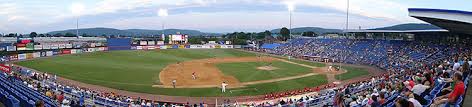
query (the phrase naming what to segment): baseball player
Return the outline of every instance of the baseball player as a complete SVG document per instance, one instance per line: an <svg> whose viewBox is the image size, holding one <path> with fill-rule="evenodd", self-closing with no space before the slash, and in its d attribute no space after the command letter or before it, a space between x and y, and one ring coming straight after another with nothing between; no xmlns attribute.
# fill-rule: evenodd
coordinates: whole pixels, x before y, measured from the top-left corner
<svg viewBox="0 0 472 107"><path fill-rule="evenodd" d="M226 89L226 87L228 84L227 85L224 81L221 85L222 87L222 92L224 93Z"/></svg>
<svg viewBox="0 0 472 107"><path fill-rule="evenodd" d="M176 88L176 79L172 80L173 89L174 88Z"/></svg>
<svg viewBox="0 0 472 107"><path fill-rule="evenodd" d="M196 72L193 72L192 75L192 79L195 80L196 80Z"/></svg>

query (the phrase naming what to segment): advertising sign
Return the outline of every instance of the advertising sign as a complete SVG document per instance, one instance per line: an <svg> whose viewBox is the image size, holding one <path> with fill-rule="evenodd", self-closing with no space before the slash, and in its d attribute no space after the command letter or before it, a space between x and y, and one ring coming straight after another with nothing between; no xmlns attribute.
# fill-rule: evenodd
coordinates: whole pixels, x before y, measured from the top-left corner
<svg viewBox="0 0 472 107"><path fill-rule="evenodd" d="M152 50L157 48L154 46L147 46L147 49Z"/></svg>
<svg viewBox="0 0 472 107"><path fill-rule="evenodd" d="M59 55L60 53L60 51L58 50L54 50L53 53L53 55Z"/></svg>
<svg viewBox="0 0 472 107"><path fill-rule="evenodd" d="M240 45L235 45L234 44L233 48L239 49L243 47Z"/></svg>
<svg viewBox="0 0 472 107"><path fill-rule="evenodd" d="M63 49L65 50L62 50L62 54L71 54L71 50L67 49Z"/></svg>
<svg viewBox="0 0 472 107"><path fill-rule="evenodd" d="M16 51L16 46L7 46L6 49L6 51Z"/></svg>
<svg viewBox="0 0 472 107"><path fill-rule="evenodd" d="M26 54L18 54L18 58L19 60L23 60L26 59Z"/></svg>
<svg viewBox="0 0 472 107"><path fill-rule="evenodd" d="M155 41L148 41L147 45L156 45Z"/></svg>
<svg viewBox="0 0 472 107"><path fill-rule="evenodd" d="M47 57L46 52L41 52L41 57L46 57L46 55Z"/></svg>
<svg viewBox="0 0 472 107"><path fill-rule="evenodd" d="M77 54L77 50L75 49L71 49L71 54Z"/></svg>
<svg viewBox="0 0 472 107"><path fill-rule="evenodd" d="M37 52L33 53L33 58L37 58L41 57L41 52Z"/></svg>
<svg viewBox="0 0 472 107"><path fill-rule="evenodd" d="M26 53L26 59L33 59L34 57L33 58L33 53Z"/></svg>
<svg viewBox="0 0 472 107"><path fill-rule="evenodd" d="M42 50L43 48L43 46L41 45L34 45L34 50Z"/></svg>
<svg viewBox="0 0 472 107"><path fill-rule="evenodd" d="M96 47L96 43L90 43L90 47Z"/></svg>
<svg viewBox="0 0 472 107"><path fill-rule="evenodd" d="M160 46L160 49L167 49L167 46L165 44L164 46Z"/></svg>
<svg viewBox="0 0 472 107"><path fill-rule="evenodd" d="M136 46L137 51L138 50L142 50L143 48L143 46Z"/></svg>
<svg viewBox="0 0 472 107"><path fill-rule="evenodd" d="M61 49L62 49L66 48L66 44L58 44L58 48Z"/></svg>
<svg viewBox="0 0 472 107"><path fill-rule="evenodd" d="M46 50L47 49L51 49L50 45L48 44L44 44L43 43L42 48Z"/></svg>
<svg viewBox="0 0 472 107"><path fill-rule="evenodd" d="M69 48L69 49L74 47L71 45L73 44L65 44L65 48Z"/></svg>
<svg viewBox="0 0 472 107"><path fill-rule="evenodd" d="M181 49L185 48L185 45L179 45L178 49L179 48Z"/></svg>
<svg viewBox="0 0 472 107"><path fill-rule="evenodd" d="M46 54L46 56L53 56L53 51L47 51Z"/></svg>
<svg viewBox="0 0 472 107"><path fill-rule="evenodd" d="M26 44L26 50L34 50L34 44L33 43L30 43Z"/></svg>
<svg viewBox="0 0 472 107"><path fill-rule="evenodd" d="M18 60L18 55L16 54L11 55L9 56L9 60L12 61Z"/></svg>
<svg viewBox="0 0 472 107"><path fill-rule="evenodd" d="M164 45L164 41L157 41L157 45Z"/></svg>
<svg viewBox="0 0 472 107"><path fill-rule="evenodd" d="M59 49L59 45L57 44L51 44L50 47L51 45L51 49Z"/></svg>
<svg viewBox="0 0 472 107"><path fill-rule="evenodd" d="M141 46L149 45L148 44L148 42L146 41L141 41L139 42Z"/></svg>
<svg viewBox="0 0 472 107"><path fill-rule="evenodd" d="M10 73L11 71L11 67L6 65L7 64L0 64L0 70L6 73Z"/></svg>

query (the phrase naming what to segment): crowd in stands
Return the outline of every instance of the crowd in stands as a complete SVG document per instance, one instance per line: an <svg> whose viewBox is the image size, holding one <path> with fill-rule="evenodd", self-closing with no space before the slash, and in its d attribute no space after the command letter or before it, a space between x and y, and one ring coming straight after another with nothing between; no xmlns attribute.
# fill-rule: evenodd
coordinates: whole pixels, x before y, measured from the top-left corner
<svg viewBox="0 0 472 107"><path fill-rule="evenodd" d="M386 71L383 75L375 76L370 79L348 84L343 86L338 86L328 85L289 92L285 92L269 95L266 100L261 101L245 102L230 104L230 101L225 101L224 106L261 106L265 107L278 106L325 106L350 107L363 107L365 106L376 107L384 106L389 107L409 107L440 106L449 105L456 106L461 104L468 83L472 62L472 51L469 43L463 42L437 43L433 42L411 41L364 40L340 39L294 39L273 49L251 49L251 50L279 55L296 57L311 56L317 56L328 59L338 63L359 64L369 65L377 67ZM151 100L120 95L110 92L100 92L81 87L64 85L56 82L57 76L36 72L19 67L13 67L13 72L9 74L5 73L0 76L1 84L3 88L9 89L15 85L21 88L17 90L29 91L20 93L30 99L24 104L20 101L21 105L57 106L70 107L80 107L96 105L113 107L117 106L148 107L173 106L207 106L203 102L199 104L182 104L163 102L159 102ZM35 96L28 96L28 92L34 94ZM4 96L0 99L4 101ZM7 92L0 90L1 93ZM41 93L36 96L35 93ZM7 91L12 93L15 91Z"/></svg>
<svg viewBox="0 0 472 107"><path fill-rule="evenodd" d="M161 102L145 99L139 97L135 98L127 96L119 95L115 93L111 92L101 92L88 89L83 87L71 86L63 85L57 82L56 83L57 76L44 73L35 72L21 67L13 67L13 72L9 73L4 73L0 77L5 79L8 81L1 81L4 82L9 82L14 83L18 85L30 88L28 91L32 91L41 93L46 98L40 99L36 99L35 103L29 104L37 106L42 105L41 107L54 107L58 106L63 107L90 107L94 105L97 105L109 107L162 107L160 106L167 107L169 106L174 107L178 106L187 107L203 107L208 105L203 102L198 104L181 103ZM20 106L24 106L22 105L20 100ZM48 102L46 104L43 102Z"/></svg>
<svg viewBox="0 0 472 107"><path fill-rule="evenodd" d="M454 106L460 106L462 102L469 79L472 62L472 53L470 43L464 42L439 43L415 41L398 41L376 40L327 39L307 39L306 38L293 40L279 47L271 49L250 49L250 50L294 57L317 56L341 63L362 64L372 65L385 70L387 72L382 76L374 77L370 80L363 81L343 86L338 88L334 100L329 99L321 102L329 102L322 106L327 105L341 107L363 107L367 106L374 107L379 107L383 106L390 107L416 107L431 106L435 107ZM269 103L267 102L257 103L261 106L293 106L293 104L303 103L311 106L319 104L319 99L333 96L327 95L296 100L297 103L287 104L285 100L280 99L275 103Z"/></svg>

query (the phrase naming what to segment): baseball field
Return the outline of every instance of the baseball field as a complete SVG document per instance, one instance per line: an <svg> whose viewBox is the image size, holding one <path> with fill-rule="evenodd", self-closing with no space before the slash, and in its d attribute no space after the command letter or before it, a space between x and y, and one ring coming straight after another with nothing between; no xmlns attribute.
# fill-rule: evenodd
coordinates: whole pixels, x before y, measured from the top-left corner
<svg viewBox="0 0 472 107"><path fill-rule="evenodd" d="M15 64L40 71L58 75L58 76L75 81L133 92L146 93L160 95L183 96L235 96L258 95L289 90L299 89L327 84L329 81L326 70L327 66L322 63L317 63L291 59L291 60L281 57L272 57L264 55L232 49L174 49L170 50L134 51L116 51L100 52L68 55L17 62ZM365 75L365 69L359 68L346 68L346 73L337 75L336 78L343 80ZM222 93L219 87L222 82L229 83L228 88L226 93ZM173 88L172 81L176 80L176 88ZM195 80L191 75L195 74Z"/></svg>

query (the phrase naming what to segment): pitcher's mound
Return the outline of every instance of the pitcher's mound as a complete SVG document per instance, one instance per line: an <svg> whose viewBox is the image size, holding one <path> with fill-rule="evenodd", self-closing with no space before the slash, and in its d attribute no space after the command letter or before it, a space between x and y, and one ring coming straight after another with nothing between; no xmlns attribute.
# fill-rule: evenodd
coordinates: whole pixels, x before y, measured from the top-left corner
<svg viewBox="0 0 472 107"><path fill-rule="evenodd" d="M279 68L271 66L260 66L262 67L257 67L257 69L262 70L270 71L279 69Z"/></svg>

